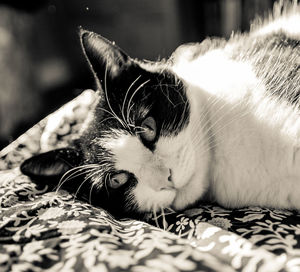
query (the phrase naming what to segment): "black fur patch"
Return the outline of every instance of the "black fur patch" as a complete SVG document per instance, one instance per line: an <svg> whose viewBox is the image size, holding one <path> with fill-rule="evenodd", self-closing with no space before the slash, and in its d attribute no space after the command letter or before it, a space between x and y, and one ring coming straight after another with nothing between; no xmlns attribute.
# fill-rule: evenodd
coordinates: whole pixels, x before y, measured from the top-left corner
<svg viewBox="0 0 300 272"><path fill-rule="evenodd" d="M101 140L109 138L117 138L120 133L128 133L139 138L146 148L154 152L159 137L166 136L175 136L188 124L190 112L189 104L183 84L168 68L167 64L163 62L154 64L133 60L117 47L99 35L84 32L85 37L82 38L82 44L101 91L102 98L95 109L94 118L85 132L81 139L81 148L84 155L86 164L98 164L103 169L93 176L90 181L91 187L93 183L96 190L92 190L92 203L96 203L115 214L130 215L138 214L140 216L132 191L138 182L134 174L130 172L130 178L128 182L117 189L107 188L105 179L116 171L114 166L115 160L114 155L105 147ZM156 138L149 143L140 137L141 125L144 119L150 116L155 119L157 130Z"/></svg>

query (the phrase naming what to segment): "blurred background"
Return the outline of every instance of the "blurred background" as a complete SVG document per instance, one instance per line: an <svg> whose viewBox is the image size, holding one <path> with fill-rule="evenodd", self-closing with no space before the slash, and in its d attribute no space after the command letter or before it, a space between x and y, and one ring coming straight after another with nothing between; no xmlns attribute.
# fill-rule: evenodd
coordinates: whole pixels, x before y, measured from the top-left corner
<svg viewBox="0 0 300 272"><path fill-rule="evenodd" d="M274 0L125 0L8 0L0 1L0 149L20 135L34 124L69 100L76 96L85 89L93 87L93 80L81 52L78 35L78 26L98 33L114 41L130 55L136 58L154 60L170 56L179 44L190 42L199 42L208 36L219 36L228 38L233 31L248 31L251 20L257 15L262 15L272 8Z"/></svg>

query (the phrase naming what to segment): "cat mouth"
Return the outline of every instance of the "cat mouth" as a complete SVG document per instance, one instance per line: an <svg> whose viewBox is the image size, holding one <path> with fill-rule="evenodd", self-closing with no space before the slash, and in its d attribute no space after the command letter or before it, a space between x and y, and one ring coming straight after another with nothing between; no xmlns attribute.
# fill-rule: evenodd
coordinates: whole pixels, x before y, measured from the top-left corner
<svg viewBox="0 0 300 272"><path fill-rule="evenodd" d="M164 187L166 188L162 188L160 191L162 194L163 199L164 197L164 204L160 205L160 206L165 208L170 207L176 198L177 193L177 189L174 187Z"/></svg>
<svg viewBox="0 0 300 272"><path fill-rule="evenodd" d="M169 186L163 187L159 190L162 191L177 191L177 187L176 189L175 185L171 185Z"/></svg>

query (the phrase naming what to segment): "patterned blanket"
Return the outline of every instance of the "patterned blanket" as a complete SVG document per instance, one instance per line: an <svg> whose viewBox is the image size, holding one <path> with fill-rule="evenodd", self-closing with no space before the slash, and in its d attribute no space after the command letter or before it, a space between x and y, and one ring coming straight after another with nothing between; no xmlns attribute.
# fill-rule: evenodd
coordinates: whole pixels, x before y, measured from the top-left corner
<svg viewBox="0 0 300 272"><path fill-rule="evenodd" d="M146 222L128 219L118 220L101 208L92 206L88 203L75 198L65 191L51 192L46 185L36 185L28 178L20 173L19 166L20 162L34 154L54 148L65 146L79 133L80 127L95 99L93 91L87 90L78 97L44 119L15 141L0 152L0 271L132 271L136 272L175 271L300 271L300 217L297 211L278 210L255 207L229 210L209 203L202 203L182 213L167 211L164 216L159 214L150 216Z"/></svg>

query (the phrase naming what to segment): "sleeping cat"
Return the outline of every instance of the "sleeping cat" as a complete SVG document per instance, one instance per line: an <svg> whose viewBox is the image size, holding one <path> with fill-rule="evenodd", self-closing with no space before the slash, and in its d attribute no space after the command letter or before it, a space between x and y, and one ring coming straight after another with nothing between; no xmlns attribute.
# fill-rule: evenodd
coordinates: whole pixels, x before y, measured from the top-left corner
<svg viewBox="0 0 300 272"><path fill-rule="evenodd" d="M300 209L300 62L300 7L294 2L278 8L273 17L262 23L257 23L248 34L236 34L227 41L219 39L208 39L199 44L189 44L180 46L167 61L151 62L132 59L113 43L97 34L81 29L80 33L82 48L95 78L99 95L99 99L92 113L92 117L87 120L83 134L71 147L52 151L35 156L25 161L21 167L22 172L37 182L58 185L110 211L116 215L136 217L145 213L170 207L176 210L182 210L202 199L216 202L226 207L239 207L253 205L281 208Z"/></svg>

